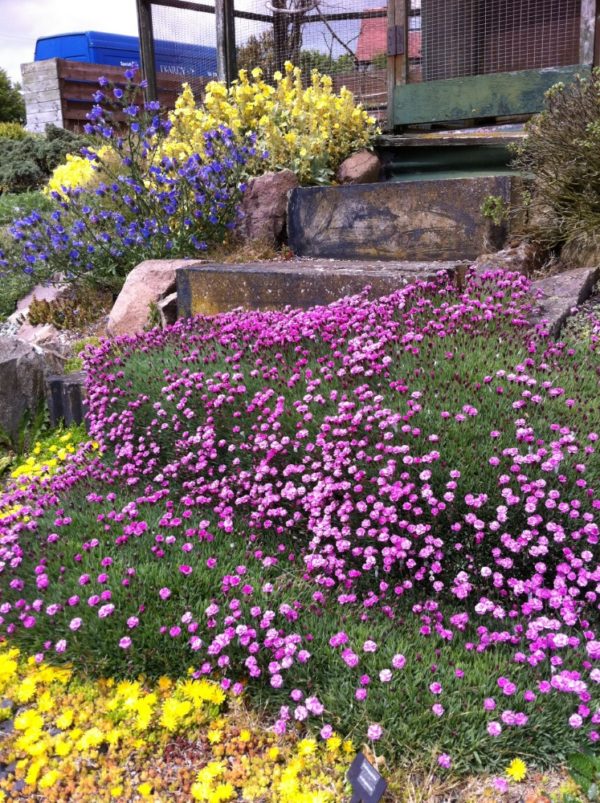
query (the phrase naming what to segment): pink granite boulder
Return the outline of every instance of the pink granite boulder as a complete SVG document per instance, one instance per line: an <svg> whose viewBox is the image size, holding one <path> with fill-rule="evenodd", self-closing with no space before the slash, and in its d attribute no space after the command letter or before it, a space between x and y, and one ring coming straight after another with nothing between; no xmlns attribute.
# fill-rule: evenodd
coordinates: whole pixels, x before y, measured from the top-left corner
<svg viewBox="0 0 600 803"><path fill-rule="evenodd" d="M338 169L336 177L339 184L355 184L374 183L378 181L380 176L381 164L380 159L373 153L364 149L353 154L345 160Z"/></svg>
<svg viewBox="0 0 600 803"><path fill-rule="evenodd" d="M179 267L199 264L200 261L180 260L147 260L141 263L130 272L120 293L108 317L107 330L110 336L129 335L143 331L149 324L149 317L153 304L158 305L160 301L175 290L176 282L176 271Z"/></svg>

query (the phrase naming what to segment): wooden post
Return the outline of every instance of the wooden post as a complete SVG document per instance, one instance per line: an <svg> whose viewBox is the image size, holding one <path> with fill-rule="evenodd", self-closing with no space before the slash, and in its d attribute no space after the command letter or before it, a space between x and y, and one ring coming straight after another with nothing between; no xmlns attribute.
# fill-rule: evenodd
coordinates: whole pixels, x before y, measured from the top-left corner
<svg viewBox="0 0 600 803"><path fill-rule="evenodd" d="M215 0L215 14L217 49L217 69L218 79L230 85L237 75L235 40L235 28L234 5L233 0Z"/></svg>
<svg viewBox="0 0 600 803"><path fill-rule="evenodd" d="M408 27L407 8L409 0L388 0L388 44L387 77L388 106L387 119L387 128L393 132L395 126L394 113L395 86L407 84L408 66ZM398 50L403 51L398 54ZM402 41L398 42L400 37Z"/></svg>
<svg viewBox="0 0 600 803"><path fill-rule="evenodd" d="M156 76L156 69L151 7L150 0L136 0L137 10L142 74L147 83L147 87L145 91L145 96L147 101L154 101L158 99Z"/></svg>

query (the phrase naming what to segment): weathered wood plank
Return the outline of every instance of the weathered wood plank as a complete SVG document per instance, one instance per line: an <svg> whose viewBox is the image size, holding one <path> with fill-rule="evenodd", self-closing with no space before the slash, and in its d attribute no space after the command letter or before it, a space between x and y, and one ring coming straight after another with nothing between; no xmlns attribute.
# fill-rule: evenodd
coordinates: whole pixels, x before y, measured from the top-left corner
<svg viewBox="0 0 600 803"><path fill-rule="evenodd" d="M544 94L551 86L560 81L567 83L572 80L576 74L589 72L589 65L581 65L475 76L396 87L394 99L394 122L398 125L438 122L476 118L505 117L537 113L543 108Z"/></svg>
<svg viewBox="0 0 600 803"><path fill-rule="evenodd" d="M319 259L321 260L290 260L283 262L261 262L232 265L214 263L194 264L176 270L177 284L178 316L183 317L199 314L211 315L241 307L245 309L281 309L289 305L295 308L304 308L333 302L341 298L359 293L369 287L369 297L374 298L390 294L408 283L432 277L441 272L452 274L458 266L456 261L436 262L363 262Z"/></svg>
<svg viewBox="0 0 600 803"><path fill-rule="evenodd" d="M500 235L481 214L481 207L488 195L498 196L509 202L511 192L511 176L487 176L485 177L432 180L428 181L384 182L373 184L302 188L291 191L288 212L288 231L290 247L296 255L304 257L325 257L337 259L436 260L471 259L481 253L501 247L503 242L490 242L491 238Z"/></svg>

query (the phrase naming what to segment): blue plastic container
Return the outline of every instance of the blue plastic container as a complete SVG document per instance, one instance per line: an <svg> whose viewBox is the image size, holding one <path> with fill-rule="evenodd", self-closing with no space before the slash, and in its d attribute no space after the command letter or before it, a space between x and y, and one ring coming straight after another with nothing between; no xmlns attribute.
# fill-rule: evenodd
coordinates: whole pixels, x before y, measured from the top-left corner
<svg viewBox="0 0 600 803"><path fill-rule="evenodd" d="M39 38L36 43L34 61L57 58L80 62L109 65L125 68L140 64L139 41L137 37L91 31L76 33L71 33ZM158 40L155 43L156 72L183 76L216 76L216 49L206 46Z"/></svg>

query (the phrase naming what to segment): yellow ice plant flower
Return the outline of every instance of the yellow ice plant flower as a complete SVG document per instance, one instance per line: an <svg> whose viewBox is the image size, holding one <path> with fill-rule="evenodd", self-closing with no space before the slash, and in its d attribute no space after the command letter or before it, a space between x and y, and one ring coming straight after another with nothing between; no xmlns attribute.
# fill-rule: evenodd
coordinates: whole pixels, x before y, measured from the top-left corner
<svg viewBox="0 0 600 803"><path fill-rule="evenodd" d="M221 742L223 734L221 730L212 728L208 730L207 736L208 740L211 744L217 744Z"/></svg>
<svg viewBox="0 0 600 803"><path fill-rule="evenodd" d="M174 698L167 699L163 706L162 716L160 722L163 727L172 732L176 730L180 726L181 722L193 707L189 701L180 701Z"/></svg>
<svg viewBox="0 0 600 803"><path fill-rule="evenodd" d="M15 718L13 723L16 730L31 731L41 730L44 725L44 718L34 709L26 709L18 714Z"/></svg>
<svg viewBox="0 0 600 803"><path fill-rule="evenodd" d="M36 678L32 677L25 677L17 690L16 695L18 701L24 703L30 701L36 693L36 686L37 688Z"/></svg>
<svg viewBox="0 0 600 803"><path fill-rule="evenodd" d="M153 788L149 782L144 782L139 784L137 788L138 793L142 796L143 799L147 799L151 797Z"/></svg>
<svg viewBox="0 0 600 803"><path fill-rule="evenodd" d="M519 782L525 778L527 774L527 768L525 762L519 758L514 758L506 770L506 775L514 781Z"/></svg>
<svg viewBox="0 0 600 803"><path fill-rule="evenodd" d="M4 690L8 683L15 677L18 668L18 664L16 659L18 655L18 650L10 650L12 651L0 655L0 692Z"/></svg>
<svg viewBox="0 0 600 803"><path fill-rule="evenodd" d="M56 721L56 725L59 729L63 731L67 730L72 725L74 713L72 709L67 708L57 717Z"/></svg>
<svg viewBox="0 0 600 803"><path fill-rule="evenodd" d="M303 739L298 743L297 748L298 754L301 756L306 756L314 754L317 747L315 739Z"/></svg>
<svg viewBox="0 0 600 803"><path fill-rule="evenodd" d="M40 774L45 764L45 760L38 760L31 763L27 772L25 776L25 783L31 786L36 785Z"/></svg>
<svg viewBox="0 0 600 803"><path fill-rule="evenodd" d="M42 713L46 713L50 711L54 707L55 703L50 691L46 690L39 698L37 704L38 710Z"/></svg>
<svg viewBox="0 0 600 803"><path fill-rule="evenodd" d="M209 799L209 803L221 803L232 799L235 795L235 788L230 782L219 784L211 793Z"/></svg>
<svg viewBox="0 0 600 803"><path fill-rule="evenodd" d="M73 746L71 742L65 739L60 739L55 742L54 749L57 756L62 758L68 756L72 752Z"/></svg>
<svg viewBox="0 0 600 803"><path fill-rule="evenodd" d="M135 721L135 726L137 730L145 730L149 727L153 717L154 709L157 699L156 694L148 694L142 699L138 701L136 707L137 717Z"/></svg>
<svg viewBox="0 0 600 803"><path fill-rule="evenodd" d="M48 789L55 785L60 778L60 773L57 769L53 769L46 772L39 780L38 787L43 790Z"/></svg>
<svg viewBox="0 0 600 803"><path fill-rule="evenodd" d="M96 726L95 726L85 731L81 737L77 742L77 748L80 752L84 753L92 749L97 747L105 741L105 736L101 730Z"/></svg>

